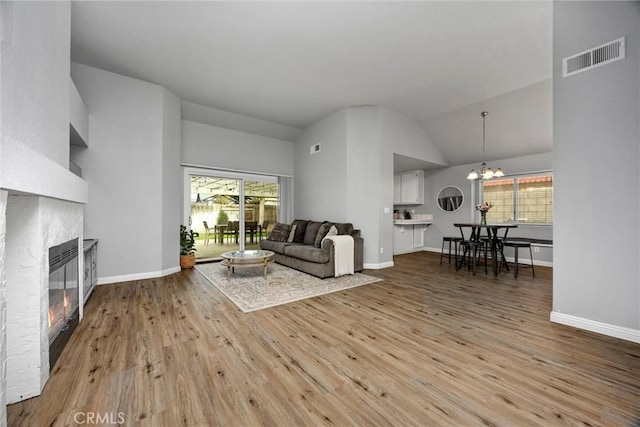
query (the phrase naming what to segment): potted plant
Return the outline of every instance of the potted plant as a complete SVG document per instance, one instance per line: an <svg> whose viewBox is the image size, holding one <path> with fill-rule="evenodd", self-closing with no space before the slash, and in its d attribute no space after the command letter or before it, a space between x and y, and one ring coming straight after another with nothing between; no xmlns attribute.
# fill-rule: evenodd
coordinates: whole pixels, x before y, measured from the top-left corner
<svg viewBox="0 0 640 427"><path fill-rule="evenodd" d="M180 225L180 242L181 246L180 257L180 265L182 269L193 268L195 264L195 251L197 250L195 247L195 239L200 235L192 230L188 230L184 225Z"/></svg>

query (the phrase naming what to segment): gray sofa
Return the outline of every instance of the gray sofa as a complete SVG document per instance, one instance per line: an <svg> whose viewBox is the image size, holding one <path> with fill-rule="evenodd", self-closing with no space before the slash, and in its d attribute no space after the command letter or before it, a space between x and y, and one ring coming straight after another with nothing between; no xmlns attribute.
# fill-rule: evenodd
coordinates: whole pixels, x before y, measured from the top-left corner
<svg viewBox="0 0 640 427"><path fill-rule="evenodd" d="M328 221L321 221L295 220L290 226L296 226L295 233L286 241L269 240L270 236L260 243L262 249L273 251L275 262L321 278L333 277L335 273L334 251L333 240L327 239L319 243L320 248L316 246L317 239L321 240L322 236L318 236L318 232L324 231L327 227L322 227L323 223L329 223ZM354 272L363 271L363 239L360 234L360 230L354 230L352 223L330 223L336 226L339 235L351 235L354 240Z"/></svg>

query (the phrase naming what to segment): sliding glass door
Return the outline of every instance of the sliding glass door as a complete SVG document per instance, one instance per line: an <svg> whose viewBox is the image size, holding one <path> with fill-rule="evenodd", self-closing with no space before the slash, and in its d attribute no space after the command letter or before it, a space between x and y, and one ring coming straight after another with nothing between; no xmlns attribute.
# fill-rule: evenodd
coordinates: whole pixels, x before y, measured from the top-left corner
<svg viewBox="0 0 640 427"><path fill-rule="evenodd" d="M236 250L255 249L259 248L259 243L266 235L277 219L279 202L279 192L276 177L266 177L244 174L220 173L209 170L190 170L186 173L189 189L189 197L185 211L190 228L200 234L196 243L196 259L201 260L218 259L222 253Z"/></svg>
<svg viewBox="0 0 640 427"><path fill-rule="evenodd" d="M247 249L259 249L259 243L268 233L278 219L279 201L278 183L272 182L249 180L244 180L244 218L245 244Z"/></svg>

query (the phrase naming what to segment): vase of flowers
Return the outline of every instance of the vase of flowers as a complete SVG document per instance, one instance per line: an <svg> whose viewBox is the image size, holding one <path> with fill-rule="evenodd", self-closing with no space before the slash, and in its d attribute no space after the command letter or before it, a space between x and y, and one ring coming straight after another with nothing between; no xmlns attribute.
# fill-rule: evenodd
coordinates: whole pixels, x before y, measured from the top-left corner
<svg viewBox="0 0 640 427"><path fill-rule="evenodd" d="M487 212L494 206L491 202L486 202L486 201L476 206L476 210L480 212L481 216L481 224L487 225L486 216Z"/></svg>

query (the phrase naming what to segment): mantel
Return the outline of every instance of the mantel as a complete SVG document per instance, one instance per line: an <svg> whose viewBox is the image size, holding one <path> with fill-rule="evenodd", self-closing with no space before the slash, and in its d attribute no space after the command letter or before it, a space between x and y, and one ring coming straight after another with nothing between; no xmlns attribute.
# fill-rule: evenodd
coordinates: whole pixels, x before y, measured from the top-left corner
<svg viewBox="0 0 640 427"><path fill-rule="evenodd" d="M46 197L84 204L88 202L88 187L86 182L65 168L32 149L25 144L15 140L7 135L3 135L0 144L0 188L16 194L26 194Z"/></svg>

